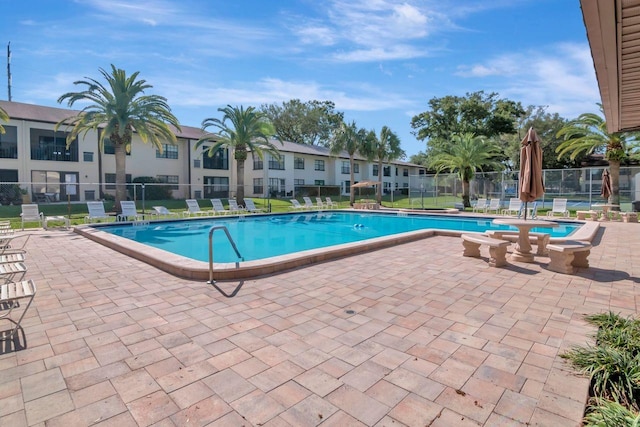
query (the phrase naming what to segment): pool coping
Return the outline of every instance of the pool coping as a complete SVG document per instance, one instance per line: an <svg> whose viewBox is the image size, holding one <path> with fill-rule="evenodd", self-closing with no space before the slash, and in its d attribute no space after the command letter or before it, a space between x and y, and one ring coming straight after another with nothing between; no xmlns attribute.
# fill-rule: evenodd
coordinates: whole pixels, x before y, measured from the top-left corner
<svg viewBox="0 0 640 427"><path fill-rule="evenodd" d="M309 265L381 249L434 236L458 237L466 231L424 229L323 248L303 251L297 253L238 263L214 263L212 280L228 280L247 279L274 274ZM90 225L82 225L74 228L74 232L128 256L142 261L176 276L194 280L210 280L209 263L188 258L136 242L126 238L102 231L97 227ZM569 221L584 224L575 233L564 238L552 238L552 243L568 240L578 240L592 242L599 228L599 222ZM165 220L153 220L144 223L153 223L170 222ZM475 218L492 219L495 217L483 217L468 215ZM131 222L122 222L121 225L132 224Z"/></svg>

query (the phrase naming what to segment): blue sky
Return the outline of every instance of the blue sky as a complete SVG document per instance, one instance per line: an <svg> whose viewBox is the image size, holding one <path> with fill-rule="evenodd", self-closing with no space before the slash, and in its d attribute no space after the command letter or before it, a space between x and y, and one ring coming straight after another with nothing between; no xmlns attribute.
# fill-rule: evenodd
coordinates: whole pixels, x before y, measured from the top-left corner
<svg viewBox="0 0 640 427"><path fill-rule="evenodd" d="M99 78L98 68L110 69L110 63L131 73L136 71L153 86L153 93L165 96L181 124L198 127L205 118L221 116L217 109L228 104L250 106L294 100L332 100L348 121L377 132L385 125L397 133L408 156L424 150L425 144L411 135L410 118L426 109L430 98L484 90L527 105L542 105L570 120L583 112L597 112L598 89L578 0L237 0L233 1L207 0L31 0L27 1L1 0L2 10L0 21L3 50L11 41L12 101L58 107L57 98L64 93L75 89L72 82L87 77ZM2 100L8 98L5 71L0 93Z"/></svg>

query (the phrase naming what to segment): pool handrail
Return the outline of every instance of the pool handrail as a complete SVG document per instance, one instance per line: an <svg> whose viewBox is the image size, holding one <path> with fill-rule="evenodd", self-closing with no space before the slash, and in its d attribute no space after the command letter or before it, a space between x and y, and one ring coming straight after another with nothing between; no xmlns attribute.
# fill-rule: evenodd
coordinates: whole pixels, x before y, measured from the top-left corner
<svg viewBox="0 0 640 427"><path fill-rule="evenodd" d="M211 284L215 284L215 280L213 280L213 232L218 229L222 229L225 233L235 252L238 258L244 261L244 259L241 255L234 241L225 225L216 225L211 227L209 231L209 280L207 283Z"/></svg>

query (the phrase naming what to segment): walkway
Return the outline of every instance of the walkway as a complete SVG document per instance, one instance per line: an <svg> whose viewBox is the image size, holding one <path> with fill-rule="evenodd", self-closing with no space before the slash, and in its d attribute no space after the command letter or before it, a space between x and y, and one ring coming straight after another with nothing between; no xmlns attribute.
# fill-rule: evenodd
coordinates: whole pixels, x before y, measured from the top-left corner
<svg viewBox="0 0 640 427"><path fill-rule="evenodd" d="M574 375L558 354L575 344L585 344L593 330L582 320L585 314L611 310L625 315L638 312L640 289L639 224L604 223L590 259L592 268L570 277L545 270L546 257L538 258L540 263L511 265L503 269L489 268L485 260L463 258L460 238L437 237L243 283L236 297L226 298L209 285L176 278L74 234L58 230L35 232L28 245L28 277L35 279L40 289L26 319L17 352L14 343L3 343L0 351L0 424L10 426L145 426L149 425L274 426L472 426L579 425L588 393L588 381ZM238 283L228 282L219 285L230 294Z"/></svg>

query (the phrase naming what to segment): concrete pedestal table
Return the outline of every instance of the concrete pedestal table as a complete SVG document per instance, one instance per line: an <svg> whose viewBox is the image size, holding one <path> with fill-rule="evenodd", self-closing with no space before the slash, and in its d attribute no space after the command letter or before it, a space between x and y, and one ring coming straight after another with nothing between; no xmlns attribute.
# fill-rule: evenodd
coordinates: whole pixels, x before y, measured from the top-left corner
<svg viewBox="0 0 640 427"><path fill-rule="evenodd" d="M534 255L531 251L532 247L530 242L529 233L532 228L551 228L559 226L556 222L540 220L528 220L513 218L497 218L492 221L496 224L513 226L518 228L518 239L516 243L514 251L510 257L511 260L515 261L531 263L534 259Z"/></svg>

